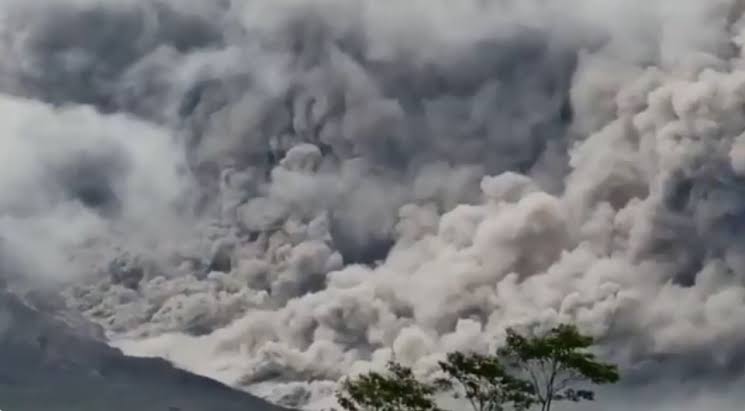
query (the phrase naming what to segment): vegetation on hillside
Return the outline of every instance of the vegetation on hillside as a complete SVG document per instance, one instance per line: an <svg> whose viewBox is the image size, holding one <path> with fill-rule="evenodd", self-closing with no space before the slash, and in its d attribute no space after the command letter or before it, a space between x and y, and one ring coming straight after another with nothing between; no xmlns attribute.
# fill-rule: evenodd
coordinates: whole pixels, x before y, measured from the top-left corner
<svg viewBox="0 0 745 411"><path fill-rule="evenodd" d="M344 409L350 411L442 411L436 400L438 395L449 395L467 402L474 411L528 410L533 408L548 411L556 401L572 401L595 400L595 394L590 385L617 383L619 376L617 365L600 361L589 349L594 343L593 338L582 334L574 325L562 324L541 335L523 335L509 328L505 344L493 354L486 355L470 352L451 352L439 364L442 376L430 382L418 380L411 369L394 361L389 362L385 373L371 372L344 380L337 393L338 404Z"/></svg>

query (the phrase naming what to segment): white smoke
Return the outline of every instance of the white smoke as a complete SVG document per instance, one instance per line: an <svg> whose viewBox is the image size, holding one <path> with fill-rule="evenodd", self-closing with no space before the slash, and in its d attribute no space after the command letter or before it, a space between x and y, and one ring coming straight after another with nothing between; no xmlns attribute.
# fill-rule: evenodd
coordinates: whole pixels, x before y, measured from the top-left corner
<svg viewBox="0 0 745 411"><path fill-rule="evenodd" d="M600 339L602 355L621 364L629 382L687 377L734 381L742 375L745 307L745 251L739 241L745 222L745 81L743 3L735 0L407 1L336 0L128 1L4 1L0 5L0 165L0 256L13 285L33 278L67 282L67 303L106 327L114 343L132 354L162 356L183 367L288 404L309 408L328 407L336 381L345 375L383 365L392 355L426 375L445 351L462 349L493 350L508 326L543 328L569 320ZM729 410L729 394L715 394L712 400ZM662 409L680 401L676 393Z"/></svg>
<svg viewBox="0 0 745 411"><path fill-rule="evenodd" d="M97 242L106 242L118 231L117 242L137 241L131 244L107 244L111 246L124 245L146 247L142 242L149 241L158 244L172 237L170 205L178 201L188 186L188 177L179 173L177 166L185 167L177 146L166 130L121 114L104 116L89 107L69 107L55 108L37 101L0 95L2 145L0 159L5 170L0 178L0 207L3 211L0 221L2 259L16 262L14 269L6 266L4 276L32 278L48 283L81 276L82 271L91 269L83 255ZM107 250L105 246L97 250L114 256L115 250ZM119 215L115 222L107 217L113 214ZM136 234L135 238L126 238L127 233Z"/></svg>

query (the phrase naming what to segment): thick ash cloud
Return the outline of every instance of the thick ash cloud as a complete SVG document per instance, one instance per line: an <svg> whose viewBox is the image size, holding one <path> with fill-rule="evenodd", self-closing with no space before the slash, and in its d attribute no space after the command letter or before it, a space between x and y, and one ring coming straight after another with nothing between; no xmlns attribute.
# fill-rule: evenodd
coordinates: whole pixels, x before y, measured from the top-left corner
<svg viewBox="0 0 745 411"><path fill-rule="evenodd" d="M189 186L188 176L183 173L185 162L167 130L122 114L104 116L91 107L66 106L58 109L39 101L2 95L0 99L1 125L2 134L0 160L6 169L0 180L2 217L0 217L3 263L11 266L4 272L14 284L23 279L47 279L41 284L58 283L72 277L79 278L105 255L115 256L117 252L113 247L147 248L146 242L168 244L178 221L173 212Z"/></svg>
<svg viewBox="0 0 745 411"><path fill-rule="evenodd" d="M745 78L742 63L742 1L446 1L239 0L216 2L158 0L26 2L7 0L0 7L0 123L2 266L12 287L29 287L27 278L67 281L67 303L103 325L128 353L164 356L187 368L296 406L321 407L342 375L382 365L391 354L427 375L446 350L493 349L507 327L544 328L568 320L602 340L601 352L627 369L629 384L672 378L731 381L742 376L743 247L739 245L745 211L742 184L745 173Z"/></svg>

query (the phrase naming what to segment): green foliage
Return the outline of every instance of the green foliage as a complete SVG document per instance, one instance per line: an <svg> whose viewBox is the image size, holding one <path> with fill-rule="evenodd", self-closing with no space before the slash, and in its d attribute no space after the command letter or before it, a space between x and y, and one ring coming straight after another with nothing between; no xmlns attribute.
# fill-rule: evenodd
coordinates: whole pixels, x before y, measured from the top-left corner
<svg viewBox="0 0 745 411"><path fill-rule="evenodd" d="M594 392L586 389L574 389L575 384L604 384L617 382L620 377L616 365L601 362L587 349L594 344L593 338L582 335L573 325L559 325L543 336L524 336L508 328L506 345L498 350L495 356L472 353L451 352L439 365L445 376L431 384L418 381L413 374L412 370L395 362L390 362L385 373L370 372L342 382L336 398L343 409L350 411L440 411L433 397L438 392L445 391L468 400L474 411L526 410L535 404L540 404L541 411L549 411L554 401L577 401L594 399Z"/></svg>
<svg viewBox="0 0 745 411"><path fill-rule="evenodd" d="M561 325L554 328L546 335L526 337L508 328L506 345L498 351L498 356L513 368L528 376L537 402L541 405L542 411L549 411L553 402L562 400L577 401L594 399L594 392L586 389L576 390L571 385L583 383L603 384L614 383L620 379L616 365L599 362L594 355L586 350L594 344L594 338L582 335L574 325Z"/></svg>
<svg viewBox="0 0 745 411"><path fill-rule="evenodd" d="M447 360L439 363L442 370L447 374L448 378L438 382L442 388L454 388L463 393L474 411L502 411L506 405L510 405L517 410L526 410L533 402L533 389L530 383L510 375L496 356L486 356L474 353L465 354L458 352L454 352L447 355Z"/></svg>
<svg viewBox="0 0 745 411"><path fill-rule="evenodd" d="M435 384L427 384L417 381L411 369L394 362L389 362L386 375L375 372L370 372L353 379L347 379L342 383L341 388L337 393L337 401L342 408L349 411L440 411L432 397L438 389Z"/></svg>

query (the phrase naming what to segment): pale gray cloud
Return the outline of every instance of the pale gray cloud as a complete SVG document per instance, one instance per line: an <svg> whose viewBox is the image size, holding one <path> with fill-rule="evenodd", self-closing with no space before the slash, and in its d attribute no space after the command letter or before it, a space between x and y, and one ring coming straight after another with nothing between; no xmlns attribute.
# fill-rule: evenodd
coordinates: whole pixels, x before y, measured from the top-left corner
<svg viewBox="0 0 745 411"><path fill-rule="evenodd" d="M685 374L692 381L735 381L741 376L744 285L742 234L745 205L742 189L745 80L741 53L743 2L731 0L422 1L339 0L113 1L72 0L27 2L8 0L0 3L0 172L0 219L3 269L15 279L67 280L67 303L103 325L117 344L132 354L164 356L184 367L296 405L317 408L328 401L335 382L345 374L379 366L393 353L425 376L444 352L456 349L494 349L507 326L542 327L569 320L601 339L600 352L630 370L640 367L652 375L651 386L669 391L652 409L712 402L727 410L736 391L705 388L694 401L666 382ZM612 407L625 391L646 399L644 390L625 386L607 393ZM662 357L676 367L644 367ZM629 385L649 378L634 370Z"/></svg>

